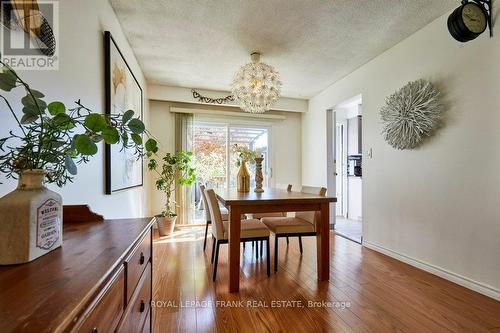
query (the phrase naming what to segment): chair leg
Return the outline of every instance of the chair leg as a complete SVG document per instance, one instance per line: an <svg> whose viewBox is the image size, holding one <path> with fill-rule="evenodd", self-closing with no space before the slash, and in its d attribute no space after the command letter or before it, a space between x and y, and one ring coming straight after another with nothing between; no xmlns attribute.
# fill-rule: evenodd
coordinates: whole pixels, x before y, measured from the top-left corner
<svg viewBox="0 0 500 333"><path fill-rule="evenodd" d="M266 241L266 252L267 270L267 275L269 278L270 274L270 246L269 241L270 243L270 238L268 237Z"/></svg>
<svg viewBox="0 0 500 333"><path fill-rule="evenodd" d="M301 236L299 236L299 245L301 255L303 253L303 249Z"/></svg>
<svg viewBox="0 0 500 333"><path fill-rule="evenodd" d="M213 264L214 260L215 250L216 244L216 240L212 235L212 252L211 261Z"/></svg>
<svg viewBox="0 0 500 333"><path fill-rule="evenodd" d="M259 243L258 241L254 241L256 245L255 246L255 257L257 261L259 255L259 253L258 255L259 251Z"/></svg>
<svg viewBox="0 0 500 333"><path fill-rule="evenodd" d="M275 243L274 260L274 271L277 272L278 268L278 237L276 234L275 239Z"/></svg>
<svg viewBox="0 0 500 333"><path fill-rule="evenodd" d="M218 257L219 253L220 243L218 240L216 246L215 259L213 271L213 280L215 283L216 278L218 262Z"/></svg>
<svg viewBox="0 0 500 333"><path fill-rule="evenodd" d="M203 251L207 250L206 249L207 237L208 231L208 227L209 225L207 221L206 226L204 240Z"/></svg>
<svg viewBox="0 0 500 333"><path fill-rule="evenodd" d="M260 243L260 258L264 257L263 256L263 240L261 240Z"/></svg>
<svg viewBox="0 0 500 333"><path fill-rule="evenodd" d="M286 240L287 246L289 243L289 238L287 235Z"/></svg>

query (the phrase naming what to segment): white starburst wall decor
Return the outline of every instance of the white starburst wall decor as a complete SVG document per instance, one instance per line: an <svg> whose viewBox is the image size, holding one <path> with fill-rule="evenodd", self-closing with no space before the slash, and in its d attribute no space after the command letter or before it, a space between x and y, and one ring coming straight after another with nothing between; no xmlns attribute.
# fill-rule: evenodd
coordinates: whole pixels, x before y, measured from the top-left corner
<svg viewBox="0 0 500 333"><path fill-rule="evenodd" d="M382 133L386 141L393 147L400 150L417 148L426 137L431 136L435 130L439 127L442 117L443 108L439 99L440 94L433 85L428 81L422 79L410 82L390 96L386 98L386 103L380 110L381 119L383 124L383 128Z"/></svg>

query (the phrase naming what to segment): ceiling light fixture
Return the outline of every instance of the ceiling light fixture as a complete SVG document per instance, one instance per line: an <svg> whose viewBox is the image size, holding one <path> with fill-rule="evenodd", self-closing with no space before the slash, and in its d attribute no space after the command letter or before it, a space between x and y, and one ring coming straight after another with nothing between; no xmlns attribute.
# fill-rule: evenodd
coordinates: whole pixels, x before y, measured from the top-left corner
<svg viewBox="0 0 500 333"><path fill-rule="evenodd" d="M241 67L235 75L232 85L232 93L235 99L243 110L250 113L263 113L269 110L274 103L279 99L282 84L279 77L279 73L271 66L260 62L261 53L255 52L251 54L251 62Z"/></svg>

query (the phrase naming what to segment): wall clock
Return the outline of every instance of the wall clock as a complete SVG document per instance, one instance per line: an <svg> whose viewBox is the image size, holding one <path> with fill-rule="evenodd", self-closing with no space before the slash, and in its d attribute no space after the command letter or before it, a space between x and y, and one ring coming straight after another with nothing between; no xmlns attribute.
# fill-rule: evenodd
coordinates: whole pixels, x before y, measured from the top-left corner
<svg viewBox="0 0 500 333"><path fill-rule="evenodd" d="M447 22L449 31L453 38L461 42L467 42L476 38L484 32L489 25L490 29L490 37L492 33L491 26L491 1L481 0L463 0L461 6L454 10L449 17Z"/></svg>

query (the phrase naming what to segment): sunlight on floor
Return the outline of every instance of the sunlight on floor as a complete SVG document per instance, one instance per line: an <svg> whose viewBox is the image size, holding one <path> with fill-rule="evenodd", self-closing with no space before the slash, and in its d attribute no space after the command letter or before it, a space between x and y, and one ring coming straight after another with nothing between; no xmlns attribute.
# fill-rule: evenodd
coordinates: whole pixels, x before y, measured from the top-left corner
<svg viewBox="0 0 500 333"><path fill-rule="evenodd" d="M155 240L155 243L173 243L190 242L194 242L199 241L204 239L204 233L205 231L203 226L198 227L189 225L190 226L176 226L175 230L172 234L167 236L159 237Z"/></svg>

